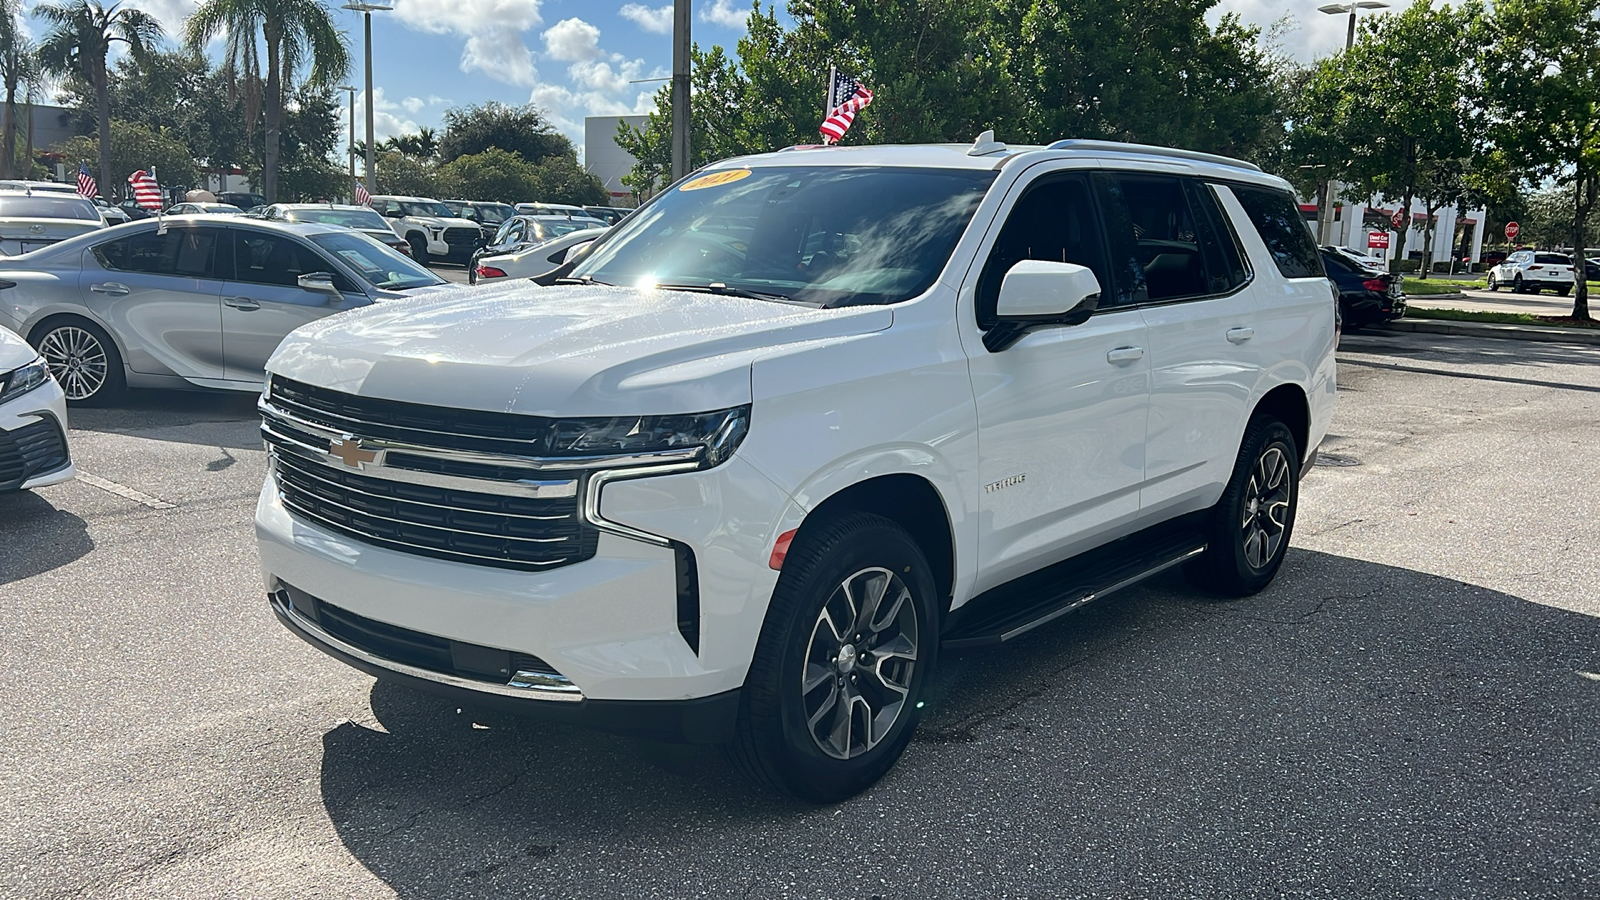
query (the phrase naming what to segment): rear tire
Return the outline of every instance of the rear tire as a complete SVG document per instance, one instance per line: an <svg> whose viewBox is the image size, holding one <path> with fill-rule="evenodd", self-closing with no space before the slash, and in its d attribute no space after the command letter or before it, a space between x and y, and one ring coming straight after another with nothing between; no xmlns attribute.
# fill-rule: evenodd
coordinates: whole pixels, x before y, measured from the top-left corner
<svg viewBox="0 0 1600 900"><path fill-rule="evenodd" d="M920 701L938 656L940 607L935 598L935 582L922 551L905 530L889 519L872 514L854 513L816 524L790 549L775 591L741 697L741 711L730 755L746 774L777 791L817 804L846 799L872 785L893 765L910 740L918 720Z"/></svg>
<svg viewBox="0 0 1600 900"><path fill-rule="evenodd" d="M1270 583L1282 563L1291 538L1298 501L1300 457L1294 437L1286 425L1271 415L1258 414L1248 423L1231 479L1221 498L1208 514L1205 526L1208 549L1188 566L1186 571L1197 585L1222 596L1239 597L1257 593Z"/></svg>
<svg viewBox="0 0 1600 900"><path fill-rule="evenodd" d="M40 351L57 382L62 386L69 404L85 406L101 406L115 401L125 392L126 384L123 362L115 343L103 329L88 320L69 315L50 317L35 327L30 336L30 343Z"/></svg>
<svg viewBox="0 0 1600 900"><path fill-rule="evenodd" d="M1514 277L1513 288L1514 293L1522 294L1527 292L1522 278L1520 274Z"/></svg>
<svg viewBox="0 0 1600 900"><path fill-rule="evenodd" d="M1573 286L1566 286L1558 290L1558 294L1563 297L1569 296L1573 289Z"/></svg>

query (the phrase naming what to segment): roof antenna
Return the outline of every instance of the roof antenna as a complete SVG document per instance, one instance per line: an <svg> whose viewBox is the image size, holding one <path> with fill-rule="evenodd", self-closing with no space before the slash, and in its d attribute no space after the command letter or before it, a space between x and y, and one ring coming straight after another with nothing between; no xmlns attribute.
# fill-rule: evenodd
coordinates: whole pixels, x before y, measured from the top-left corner
<svg viewBox="0 0 1600 900"><path fill-rule="evenodd" d="M968 156L982 156L997 152L1008 150L1006 144L996 141L992 128L981 133L967 152Z"/></svg>

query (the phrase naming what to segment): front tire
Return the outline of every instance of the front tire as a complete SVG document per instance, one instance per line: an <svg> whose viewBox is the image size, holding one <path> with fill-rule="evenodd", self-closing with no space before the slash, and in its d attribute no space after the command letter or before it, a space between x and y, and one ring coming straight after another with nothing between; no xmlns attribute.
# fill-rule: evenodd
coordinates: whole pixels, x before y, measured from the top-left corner
<svg viewBox="0 0 1600 900"><path fill-rule="evenodd" d="M426 239L416 234L412 234L406 239L412 250L412 259L423 267L428 267L430 262Z"/></svg>
<svg viewBox="0 0 1600 900"><path fill-rule="evenodd" d="M1498 292L1500 286L1492 270L1487 277L1486 289L1491 292Z"/></svg>
<svg viewBox="0 0 1600 900"><path fill-rule="evenodd" d="M1223 494L1206 519L1207 550L1187 568L1195 583L1222 596L1239 597L1257 593L1270 583L1282 563L1291 538L1298 501L1300 457L1296 442L1288 427L1272 416L1257 414L1247 426L1233 473Z"/></svg>
<svg viewBox="0 0 1600 900"><path fill-rule="evenodd" d="M122 395L126 386L122 360L115 344L102 328L89 321L71 316L62 316L45 320L32 333L31 342L44 358L52 374L65 392L68 402L75 405L96 406L111 403Z"/></svg>
<svg viewBox="0 0 1600 900"><path fill-rule="evenodd" d="M789 552L764 624L746 683L732 757L747 774L776 790L815 803L837 802L866 789L890 768L908 744L918 720L921 699L938 655L940 607L931 570L917 543L895 522L875 514L853 513L815 525Z"/></svg>

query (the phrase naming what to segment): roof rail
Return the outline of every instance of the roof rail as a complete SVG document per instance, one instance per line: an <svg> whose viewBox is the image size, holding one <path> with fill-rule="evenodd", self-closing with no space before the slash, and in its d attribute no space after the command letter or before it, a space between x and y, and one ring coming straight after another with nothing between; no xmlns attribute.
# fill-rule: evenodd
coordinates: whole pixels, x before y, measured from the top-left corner
<svg viewBox="0 0 1600 900"><path fill-rule="evenodd" d="M1261 172L1260 167L1250 162L1223 156L1195 151L1139 144L1083 139L1064 139L1050 144L1047 149L1129 153L1183 159L1241 168Z"/></svg>

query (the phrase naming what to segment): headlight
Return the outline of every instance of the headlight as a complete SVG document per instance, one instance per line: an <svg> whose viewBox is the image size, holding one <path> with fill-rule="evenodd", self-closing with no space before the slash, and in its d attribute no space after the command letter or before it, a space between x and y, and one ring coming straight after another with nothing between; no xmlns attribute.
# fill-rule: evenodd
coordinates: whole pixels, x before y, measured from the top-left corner
<svg viewBox="0 0 1600 900"><path fill-rule="evenodd" d="M709 413L678 415L557 420L553 425L549 450L555 456L633 454L703 447L700 459L705 468L718 465L730 457L748 431L750 406L743 406Z"/></svg>
<svg viewBox="0 0 1600 900"><path fill-rule="evenodd" d="M41 357L7 374L0 375L0 402L8 401L48 382L51 378L48 366Z"/></svg>

